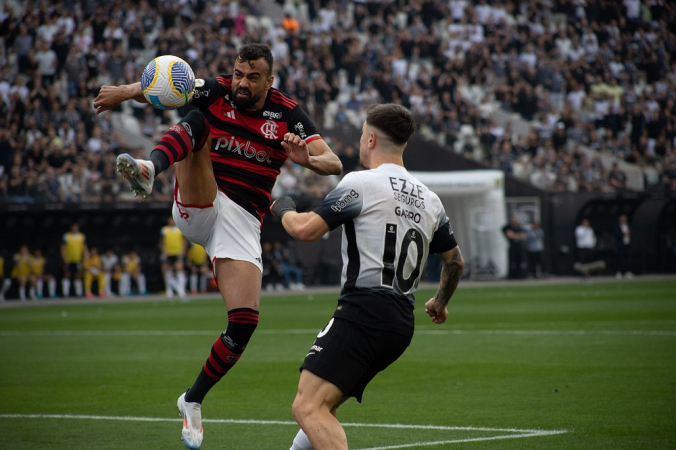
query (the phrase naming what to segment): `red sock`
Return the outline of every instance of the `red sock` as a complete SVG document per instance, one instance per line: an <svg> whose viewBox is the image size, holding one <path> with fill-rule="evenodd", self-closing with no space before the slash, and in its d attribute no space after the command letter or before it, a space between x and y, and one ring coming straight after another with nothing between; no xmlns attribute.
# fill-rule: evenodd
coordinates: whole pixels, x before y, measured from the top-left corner
<svg viewBox="0 0 676 450"><path fill-rule="evenodd" d="M220 380L234 365L238 361L246 347L250 338L258 324L258 319L259 315L258 311L246 308L240 308L229 311L228 315L228 326L226 330L215 342L208 358L203 367L204 372L211 378L216 381Z"/></svg>
<svg viewBox="0 0 676 450"><path fill-rule="evenodd" d="M165 170L170 165L185 158L189 153L199 151L204 145L209 135L209 127L203 114L197 110L193 110L186 115L183 119L176 124L170 127L163 135L160 140L151 153L151 159L155 165L156 174ZM162 155L166 158L157 158L157 153ZM164 167L166 161L168 165Z"/></svg>

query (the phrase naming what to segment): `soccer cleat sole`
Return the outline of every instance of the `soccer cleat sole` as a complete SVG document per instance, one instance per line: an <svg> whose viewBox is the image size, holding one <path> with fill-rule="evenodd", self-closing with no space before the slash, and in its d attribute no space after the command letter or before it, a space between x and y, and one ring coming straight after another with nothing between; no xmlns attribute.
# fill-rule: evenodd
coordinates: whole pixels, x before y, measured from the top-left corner
<svg viewBox="0 0 676 450"><path fill-rule="evenodd" d="M189 443L182 437L181 439L187 449L192 450L199 450L201 446L194 446Z"/></svg>
<svg viewBox="0 0 676 450"><path fill-rule="evenodd" d="M127 154L120 154L116 160L116 165L117 171L122 177L130 182L131 186L131 191L135 196L142 195L144 199L150 194L136 179L138 174L141 170L140 164L132 157Z"/></svg>

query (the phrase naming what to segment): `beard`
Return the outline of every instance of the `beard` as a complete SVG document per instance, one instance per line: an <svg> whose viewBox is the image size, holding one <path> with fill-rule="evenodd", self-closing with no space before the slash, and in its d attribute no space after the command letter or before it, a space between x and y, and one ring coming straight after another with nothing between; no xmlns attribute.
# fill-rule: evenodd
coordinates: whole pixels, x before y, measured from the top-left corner
<svg viewBox="0 0 676 450"><path fill-rule="evenodd" d="M233 100L234 104L240 109L250 109L261 99L261 95L254 96L249 90L237 90L236 94ZM248 97L240 97L237 93L243 93L248 95Z"/></svg>

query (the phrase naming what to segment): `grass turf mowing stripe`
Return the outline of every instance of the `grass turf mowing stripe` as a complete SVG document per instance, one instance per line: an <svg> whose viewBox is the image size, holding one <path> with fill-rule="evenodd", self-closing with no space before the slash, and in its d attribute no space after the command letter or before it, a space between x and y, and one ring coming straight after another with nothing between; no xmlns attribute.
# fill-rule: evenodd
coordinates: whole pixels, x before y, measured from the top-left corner
<svg viewBox="0 0 676 450"><path fill-rule="evenodd" d="M547 430L504 428L476 427L429 425L397 424L355 423L342 423L343 427L363 427L401 429L424 430L469 431L512 433L504 435L457 439L420 442L373 447L358 450L385 450L459 443L470 442L547 436L568 433L568 430ZM164 418L121 416L51 414L0 414L0 418L15 419L59 419L82 420L101 420L147 422L181 422L181 418ZM296 421L253 420L231 419L202 419L203 423L270 425L282 425L297 426Z"/></svg>
<svg viewBox="0 0 676 450"><path fill-rule="evenodd" d="M506 330L502 329L496 330L487 329L477 330L443 330L418 328L415 334L430 335L471 335L475 334L490 335L587 335L595 336L600 335L638 336L676 336L676 331L625 330ZM58 331L6 331L0 332L0 337L56 337L61 336L65 337L124 336L213 336L218 331L182 330L171 331L153 330L122 330L118 331L112 330L107 331L87 330L60 330ZM281 329L279 330L257 330L257 334L273 335L280 334L316 334L320 329Z"/></svg>

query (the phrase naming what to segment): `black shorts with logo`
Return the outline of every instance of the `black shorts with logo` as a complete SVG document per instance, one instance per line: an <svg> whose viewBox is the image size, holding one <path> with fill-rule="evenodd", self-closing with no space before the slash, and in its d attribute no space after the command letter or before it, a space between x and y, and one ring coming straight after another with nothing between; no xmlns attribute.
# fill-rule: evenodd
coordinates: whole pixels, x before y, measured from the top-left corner
<svg viewBox="0 0 676 450"><path fill-rule="evenodd" d="M301 370L306 370L338 387L346 397L355 397L360 403L365 388L378 372L382 371L402 355L411 342L412 336L391 331L371 327L339 318L333 317L326 326L319 334L301 366Z"/></svg>

